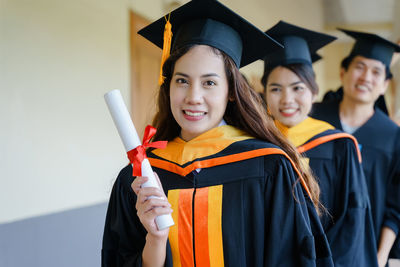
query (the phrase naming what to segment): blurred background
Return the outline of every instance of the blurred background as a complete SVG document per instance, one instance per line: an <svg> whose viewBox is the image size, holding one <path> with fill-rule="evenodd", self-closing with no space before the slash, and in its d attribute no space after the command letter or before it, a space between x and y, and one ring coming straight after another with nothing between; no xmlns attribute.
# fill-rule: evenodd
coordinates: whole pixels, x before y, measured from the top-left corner
<svg viewBox="0 0 400 267"><path fill-rule="evenodd" d="M108 199L115 179L120 169L128 163L124 149L104 102L103 95L112 89L120 89L129 107L139 134L150 121L155 111L154 102L158 78L161 51L136 34L141 27L188 1L178 0L0 0L0 227L0 266L100 266L101 242ZM336 27L372 32L394 41L400 40L400 0L220 0L226 5L263 30L268 29L280 20L337 36L339 39L319 52L324 58L314 65L322 97L326 90L339 88L339 67L341 59L349 53L353 40L336 31ZM394 78L385 97L393 120L400 122L400 63L395 63L392 69ZM263 69L263 62L259 61L241 69L256 90L263 90L259 82ZM394 262L390 266L400 266Z"/></svg>

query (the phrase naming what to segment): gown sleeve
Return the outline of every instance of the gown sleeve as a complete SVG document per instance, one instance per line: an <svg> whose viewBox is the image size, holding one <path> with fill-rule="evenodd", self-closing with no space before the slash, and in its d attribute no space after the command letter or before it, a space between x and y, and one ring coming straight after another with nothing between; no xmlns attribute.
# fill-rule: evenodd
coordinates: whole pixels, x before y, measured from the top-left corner
<svg viewBox="0 0 400 267"><path fill-rule="evenodd" d="M397 236L399 234L400 224L400 129L398 129L396 138L395 139L395 147L392 160L391 170L389 173L389 178L387 187L386 208L385 212L384 217L383 225L388 227L392 229Z"/></svg>
<svg viewBox="0 0 400 267"><path fill-rule="evenodd" d="M267 174L265 193L265 232L266 236L265 253L265 266L333 266L330 250L327 240L315 209L308 197L305 195L301 185L289 161L282 157L281 163L275 165L275 172Z"/></svg>
<svg viewBox="0 0 400 267"><path fill-rule="evenodd" d="M394 188L398 188L397 189L397 195L396 194L396 189L394 190L395 192L390 193L394 196L394 200L392 196L390 203L391 202L391 206L399 205L400 201L400 188L399 190L400 184L400 136L400 132L396 138L397 142L397 147L396 149L397 153L395 156L393 178L394 176L393 181L395 185ZM393 246L389 257L392 258L400 259L400 236L398 232L397 235L397 239L394 245ZM395 197L397 196L397 201Z"/></svg>
<svg viewBox="0 0 400 267"><path fill-rule="evenodd" d="M325 230L330 244L335 266L377 266L376 249L376 244L370 240L375 240L374 231L366 181L362 168L357 155L357 149L354 144L350 139L341 139L336 141L337 147L335 154L337 155L336 159L338 162L338 175L341 179L336 191L339 197L335 197L335 207L332 211L336 214L330 214L335 218L335 222L330 224Z"/></svg>
<svg viewBox="0 0 400 267"><path fill-rule="evenodd" d="M132 173L132 168L129 166L122 170L114 184L111 195L107 212L103 237L102 252L102 267L141 266L141 257L145 242L146 230L145 230L136 214L135 204L136 200L136 196L130 186L133 180Z"/></svg>

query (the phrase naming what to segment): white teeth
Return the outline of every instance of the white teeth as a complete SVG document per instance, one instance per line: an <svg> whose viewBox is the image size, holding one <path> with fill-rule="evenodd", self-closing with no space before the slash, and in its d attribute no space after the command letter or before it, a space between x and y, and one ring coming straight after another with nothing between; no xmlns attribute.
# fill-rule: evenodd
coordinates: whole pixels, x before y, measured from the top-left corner
<svg viewBox="0 0 400 267"><path fill-rule="evenodd" d="M368 91L368 87L364 85L356 85L356 88L361 90L364 91Z"/></svg>
<svg viewBox="0 0 400 267"><path fill-rule="evenodd" d="M205 114L205 112L196 112L184 111L185 114L191 116L201 116Z"/></svg>
<svg viewBox="0 0 400 267"><path fill-rule="evenodd" d="M287 113L293 113L297 110L293 108L289 108L291 109L282 109L282 112Z"/></svg>

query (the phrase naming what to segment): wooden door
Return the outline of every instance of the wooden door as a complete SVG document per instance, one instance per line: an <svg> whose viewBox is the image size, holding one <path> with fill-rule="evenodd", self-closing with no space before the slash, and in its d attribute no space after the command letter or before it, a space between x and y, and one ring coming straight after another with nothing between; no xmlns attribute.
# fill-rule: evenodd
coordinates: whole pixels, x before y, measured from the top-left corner
<svg viewBox="0 0 400 267"><path fill-rule="evenodd" d="M161 50L150 42L138 34L136 33L151 22L138 15L131 12L130 15L130 40L131 58L130 62L131 66L131 98L131 114L140 138L143 136L144 128L151 123L156 110L156 100L157 92L159 88L158 83L161 55Z"/></svg>

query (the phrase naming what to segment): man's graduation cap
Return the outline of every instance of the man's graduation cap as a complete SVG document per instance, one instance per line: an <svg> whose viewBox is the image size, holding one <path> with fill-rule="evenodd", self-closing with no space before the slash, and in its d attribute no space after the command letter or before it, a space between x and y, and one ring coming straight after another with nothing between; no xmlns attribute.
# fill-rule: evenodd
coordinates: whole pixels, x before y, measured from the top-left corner
<svg viewBox="0 0 400 267"><path fill-rule="evenodd" d="M172 26L172 51L186 46L195 44L212 46L222 51L232 58L238 68L245 66L259 59L261 59L269 52L282 48L280 44L237 14L216 0L194 0L187 3L142 29L138 33L159 47L163 48L163 39L164 27L168 18Z"/></svg>
<svg viewBox="0 0 400 267"><path fill-rule="evenodd" d="M387 40L375 34L367 33L364 32L352 31L339 28L338 29L356 40L356 41L348 57L348 58L352 58L356 56L362 56L370 59L374 59L380 61L385 65L386 69L387 78L393 77L390 71L390 66L393 55L396 52L400 52L400 46L397 44ZM388 112L384 97L382 94L375 103L375 107L377 107L387 114Z"/></svg>
<svg viewBox="0 0 400 267"><path fill-rule="evenodd" d="M381 61L385 65L387 69L389 69L392 57L394 52L400 52L400 46L397 44L387 40L375 34L367 33L364 32L352 31L339 28L338 29L356 40L352 50L349 56L351 57L359 55L364 57Z"/></svg>
<svg viewBox="0 0 400 267"><path fill-rule="evenodd" d="M281 21L265 32L267 34L284 45L284 49L279 50L275 53L269 53L265 58L265 67L272 68L279 65L284 65L296 63L302 63L310 65L322 57L316 54L316 51L336 39L336 37L329 35L313 31L282 21Z"/></svg>

